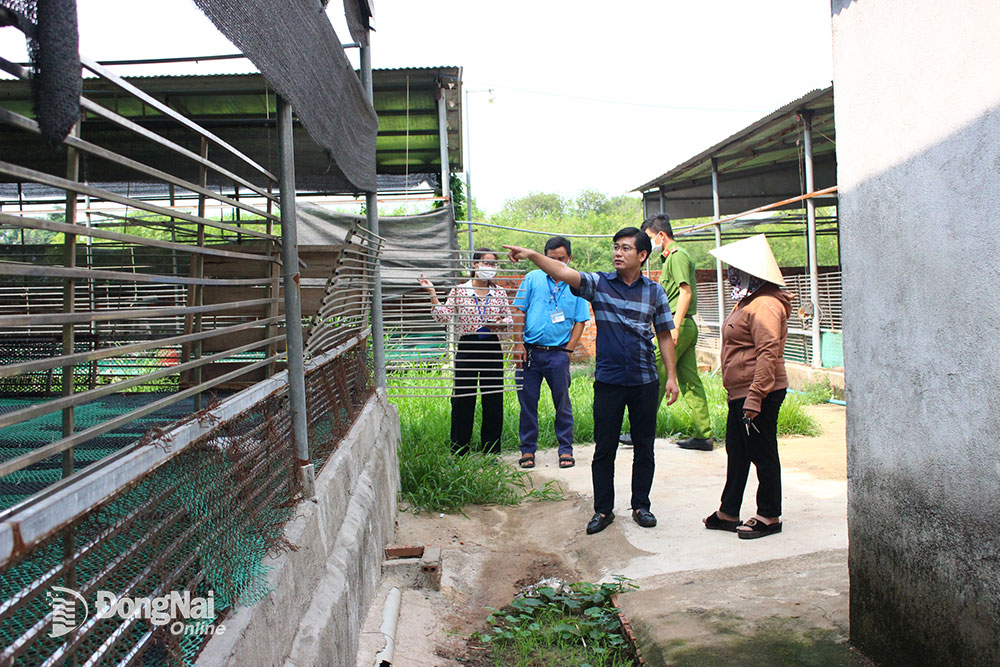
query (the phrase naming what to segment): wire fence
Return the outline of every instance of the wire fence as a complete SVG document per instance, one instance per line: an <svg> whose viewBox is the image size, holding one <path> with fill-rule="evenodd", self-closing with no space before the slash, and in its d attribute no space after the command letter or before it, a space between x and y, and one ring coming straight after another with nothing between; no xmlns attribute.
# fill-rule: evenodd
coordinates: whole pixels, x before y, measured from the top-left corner
<svg viewBox="0 0 1000 667"><path fill-rule="evenodd" d="M408 272L414 288L385 302L384 308L389 394L396 397L452 397L456 392L482 394L517 390L518 346L523 344L521 326L496 321L505 308L486 313L485 300L491 292L481 287L477 296L472 296L473 251L468 250L408 251L402 259L415 266ZM786 360L808 364L813 361L809 275L786 270L786 289L795 295L785 352ZM839 271L825 271L819 275L819 317L824 341L831 338L833 355L824 355L824 366L836 366L840 358L838 337L842 330L842 297ZM723 314L720 319L717 288L714 278L698 282L698 303L699 347L718 350L720 322L735 305L723 287ZM526 272L536 268L529 263L510 264L502 248L492 248L497 254L497 273L491 282L504 298L512 320L517 316L512 304ZM442 305L451 297L457 307L435 306L428 292L419 286L420 266L449 269L444 279L434 284L435 296ZM591 310L591 319L586 324L576 360L594 355L596 323ZM470 244L475 246L475 229L482 227L549 238L557 233L478 223L459 222L473 228ZM572 236L611 239L611 234ZM802 220L795 218L786 224L801 227ZM749 236L755 231L741 228L739 236ZM658 281L659 271L647 271L647 275ZM773 225L782 221L771 219L759 223Z"/></svg>
<svg viewBox="0 0 1000 667"><path fill-rule="evenodd" d="M51 193L31 206L4 206L0 218L0 664L190 664L235 605L252 604L268 592L266 556L291 547L281 535L299 497L287 385L281 263L275 176L187 117L86 57L84 68L116 90L113 96L81 98L82 120L57 152L59 169L40 168L34 157L53 155L26 107L0 100L0 132L21 150L0 159L0 180ZM319 308L304 310L307 329L306 396L310 459L319 468L329 457L373 392L369 323L375 264L383 241L359 224L315 271ZM87 139L91 126L132 137L127 156ZM124 181L103 186L86 181L88 164L113 162ZM4 70L27 82L25 69L0 58Z"/></svg>
<svg viewBox="0 0 1000 667"><path fill-rule="evenodd" d="M810 277L806 274L789 274L785 275L785 290L793 293L792 312L788 321L789 330L784 355L786 360L810 365L813 361L811 328L812 318L808 305L810 301ZM841 271L827 271L818 274L820 334L834 338L843 332ZM698 311L695 320L699 328L698 346L707 349L718 349L720 324L716 280L705 280L698 283ZM825 366L831 367L843 364L838 341L834 346L835 354L823 356ZM723 292L725 308L724 313L729 313L736 304L731 300L727 284Z"/></svg>

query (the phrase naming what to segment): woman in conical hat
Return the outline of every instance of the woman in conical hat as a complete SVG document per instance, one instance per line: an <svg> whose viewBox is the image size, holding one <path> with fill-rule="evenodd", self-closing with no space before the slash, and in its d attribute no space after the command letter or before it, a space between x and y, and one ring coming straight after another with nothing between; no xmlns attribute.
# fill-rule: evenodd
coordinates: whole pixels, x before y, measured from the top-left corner
<svg viewBox="0 0 1000 667"><path fill-rule="evenodd" d="M703 520L707 528L737 532L740 538L751 539L781 532L781 478L777 442L777 417L788 385L783 356L793 295L783 290L784 280L765 236L761 234L711 250L712 254L728 265L728 279L736 306L723 323L721 356L723 383L727 391L729 408L726 437L727 479L719 509ZM759 482L756 514L745 522L740 522L741 505L751 463L755 466Z"/></svg>

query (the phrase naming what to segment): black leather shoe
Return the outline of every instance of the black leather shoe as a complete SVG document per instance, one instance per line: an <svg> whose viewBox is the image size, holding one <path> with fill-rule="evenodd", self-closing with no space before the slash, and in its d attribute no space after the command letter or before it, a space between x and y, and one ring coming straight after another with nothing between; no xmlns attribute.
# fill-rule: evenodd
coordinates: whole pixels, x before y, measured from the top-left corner
<svg viewBox="0 0 1000 667"><path fill-rule="evenodd" d="M626 446L632 446L633 444L631 437L629 433L622 433L619 438L619 443Z"/></svg>
<svg viewBox="0 0 1000 667"><path fill-rule="evenodd" d="M639 509L633 511L632 516L635 522L642 527L649 528L657 525L657 518L647 509Z"/></svg>
<svg viewBox="0 0 1000 667"><path fill-rule="evenodd" d="M600 532L614 521L615 516L613 512L609 512L606 516L596 512L595 514L587 525L586 530L587 534L594 534Z"/></svg>
<svg viewBox="0 0 1000 667"><path fill-rule="evenodd" d="M712 439L691 438L677 441L677 446L683 449L707 451L711 451L715 448Z"/></svg>

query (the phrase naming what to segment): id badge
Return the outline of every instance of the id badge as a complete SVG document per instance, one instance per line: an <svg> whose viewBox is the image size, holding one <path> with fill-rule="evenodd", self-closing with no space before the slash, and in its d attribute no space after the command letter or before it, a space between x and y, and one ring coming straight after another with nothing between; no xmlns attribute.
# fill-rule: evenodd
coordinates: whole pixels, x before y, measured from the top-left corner
<svg viewBox="0 0 1000 667"><path fill-rule="evenodd" d="M552 323L561 323L565 321L565 315L561 309L557 309L550 312Z"/></svg>

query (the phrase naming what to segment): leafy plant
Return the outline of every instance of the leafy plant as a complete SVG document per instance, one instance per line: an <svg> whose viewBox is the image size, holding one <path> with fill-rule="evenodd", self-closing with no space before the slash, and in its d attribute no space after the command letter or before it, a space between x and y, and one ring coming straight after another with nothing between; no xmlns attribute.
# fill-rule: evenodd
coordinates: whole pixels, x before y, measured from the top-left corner
<svg viewBox="0 0 1000 667"><path fill-rule="evenodd" d="M804 400L811 404L817 404L824 403L834 397L834 391L830 383L830 379L825 377L819 382L806 384L796 392L802 396Z"/></svg>
<svg viewBox="0 0 1000 667"><path fill-rule="evenodd" d="M616 576L613 583L595 584L580 581L565 588L540 587L528 595L516 599L501 610L493 609L488 621L490 629L473 636L490 649L490 661L496 665L514 665L518 667L533 665L560 665L623 666L636 664L634 653L626 637L613 600L614 595L639 587L626 577Z"/></svg>

